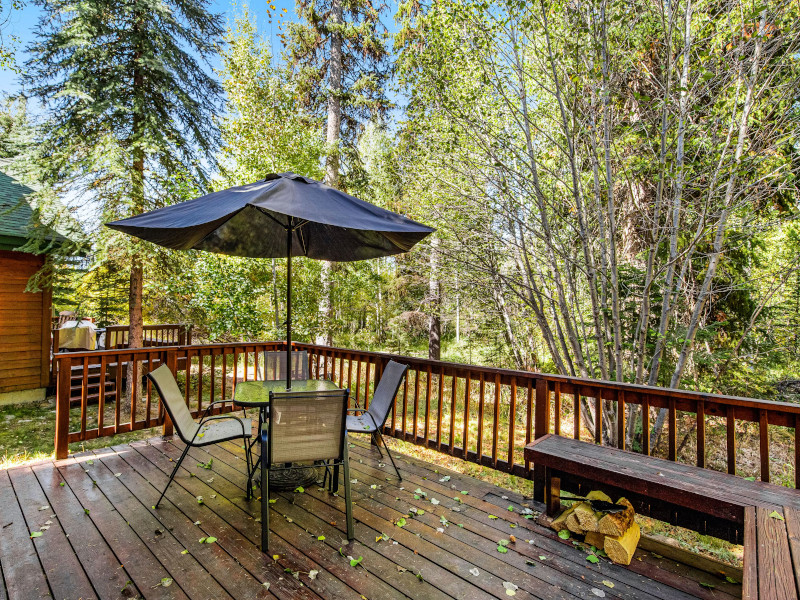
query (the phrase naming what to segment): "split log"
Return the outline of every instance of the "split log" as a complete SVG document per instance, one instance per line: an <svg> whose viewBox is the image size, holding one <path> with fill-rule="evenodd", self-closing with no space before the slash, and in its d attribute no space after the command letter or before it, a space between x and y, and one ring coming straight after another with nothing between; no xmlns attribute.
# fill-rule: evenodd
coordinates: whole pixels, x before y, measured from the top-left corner
<svg viewBox="0 0 800 600"><path fill-rule="evenodd" d="M567 529L573 533L580 535L583 535L585 532L581 527L580 523L577 518L575 510L573 510L568 516L565 522Z"/></svg>
<svg viewBox="0 0 800 600"><path fill-rule="evenodd" d="M564 529L567 529L567 525L566 522L568 517L573 513L574 507L570 507L562 512L558 517L551 522L551 528L558 532Z"/></svg>
<svg viewBox="0 0 800 600"><path fill-rule="evenodd" d="M634 508L628 500L624 498L620 498L616 504L622 504L626 506L624 511L617 513L609 513L604 515L599 521L597 531L606 535L620 537L633 525L635 515Z"/></svg>
<svg viewBox="0 0 800 600"><path fill-rule="evenodd" d="M579 522L581 529L588 532L594 532L598 531L599 515L591 507L588 503L583 502L575 506L574 513L578 522Z"/></svg>
<svg viewBox="0 0 800 600"><path fill-rule="evenodd" d="M621 536L605 536L604 549L609 558L615 563L625 565L629 565L632 559L638 544L640 537L640 528L638 524L634 522Z"/></svg>
<svg viewBox="0 0 800 600"><path fill-rule="evenodd" d="M599 524L599 520L603 517L603 513L594 511L589 503L585 502L575 506L575 513L581 527L584 531L593 532L598 531ZM594 490L590 492L586 497L591 500L599 500L607 502L611 502L610 497L601 491Z"/></svg>
<svg viewBox="0 0 800 600"><path fill-rule="evenodd" d="M597 532L587 532L584 540L586 544L590 546L594 546L597 548L604 549L605 539L606 536L604 534Z"/></svg>

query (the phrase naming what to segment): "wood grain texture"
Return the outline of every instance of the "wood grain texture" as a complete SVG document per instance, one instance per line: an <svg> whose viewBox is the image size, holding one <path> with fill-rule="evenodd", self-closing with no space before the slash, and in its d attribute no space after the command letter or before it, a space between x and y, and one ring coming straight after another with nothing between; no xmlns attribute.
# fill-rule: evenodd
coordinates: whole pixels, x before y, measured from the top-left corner
<svg viewBox="0 0 800 600"><path fill-rule="evenodd" d="M799 595L800 593L800 512L793 508L784 506L783 511L786 522L786 526L790 550L791 554L792 568L794 574L795 584Z"/></svg>
<svg viewBox="0 0 800 600"><path fill-rule="evenodd" d="M0 393L44 387L49 383L50 294L43 292L30 293L25 291L28 281L44 264L43 257L19 252L0 251L0 305L4 309L0 319ZM19 364L19 353L24 353L33 361L24 365Z"/></svg>
<svg viewBox="0 0 800 600"><path fill-rule="evenodd" d="M793 600L797 598L797 593L795 581L791 566L791 557L785 520L769 516L775 511L781 511L776 507L756 507L756 518L758 589L759 598L773 600Z"/></svg>

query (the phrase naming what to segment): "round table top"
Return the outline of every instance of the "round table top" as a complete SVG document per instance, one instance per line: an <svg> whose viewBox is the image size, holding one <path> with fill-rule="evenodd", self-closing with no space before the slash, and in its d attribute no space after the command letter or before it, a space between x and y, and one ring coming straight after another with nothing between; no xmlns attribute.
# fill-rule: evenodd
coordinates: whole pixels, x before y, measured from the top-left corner
<svg viewBox="0 0 800 600"><path fill-rule="evenodd" d="M234 404L247 407L257 407L268 405L270 392L281 393L287 391L284 379L274 381L250 381L237 383L234 392ZM293 380L291 393L304 392L332 391L340 388L333 382L326 379L311 379L307 380Z"/></svg>

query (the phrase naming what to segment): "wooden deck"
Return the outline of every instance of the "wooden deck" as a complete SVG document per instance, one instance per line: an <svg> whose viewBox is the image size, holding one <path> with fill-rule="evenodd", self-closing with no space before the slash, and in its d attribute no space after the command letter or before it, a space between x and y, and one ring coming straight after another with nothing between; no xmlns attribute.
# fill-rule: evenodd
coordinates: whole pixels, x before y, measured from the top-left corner
<svg viewBox="0 0 800 600"><path fill-rule="evenodd" d="M259 551L259 502L244 500L244 462L241 448L231 443L192 451L158 511L151 509L181 449L181 442L158 439L85 453L64 460L0 471L0 600L122 598L236 599L265 598L345 599L444 598L470 599L509 598L504 581L518 586L515 598L622 598L627 599L740 598L742 586L642 549L628 569L602 559L596 565L586 561L586 552L523 516L527 504L521 496L434 465L401 456L398 464L405 479L398 484L392 469L379 461L377 450L359 441L351 449L356 542L346 545L343 500L314 485L303 493L275 493L271 520L274 558ZM498 552L498 540L512 538L507 554ZM392 523L405 515L407 524L401 528ZM353 568L347 556L364 559ZM412 506L425 513L407 517ZM210 536L217 538L213 544L198 542ZM42 534L31 540L30 531Z"/></svg>

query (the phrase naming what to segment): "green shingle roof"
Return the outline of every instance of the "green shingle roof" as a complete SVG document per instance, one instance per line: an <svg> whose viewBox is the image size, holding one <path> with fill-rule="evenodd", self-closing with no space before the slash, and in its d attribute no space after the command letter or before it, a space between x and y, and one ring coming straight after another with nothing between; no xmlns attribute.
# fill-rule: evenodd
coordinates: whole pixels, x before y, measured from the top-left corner
<svg viewBox="0 0 800 600"><path fill-rule="evenodd" d="M28 228L33 211L25 196L34 191L6 173L0 172L0 249L12 249L25 243L28 236Z"/></svg>
<svg viewBox="0 0 800 600"><path fill-rule="evenodd" d="M25 244L27 240L33 211L30 201L30 195L35 191L6 173L0 171L0 250L13 250ZM53 232L45 238L66 241L65 237L58 233Z"/></svg>

